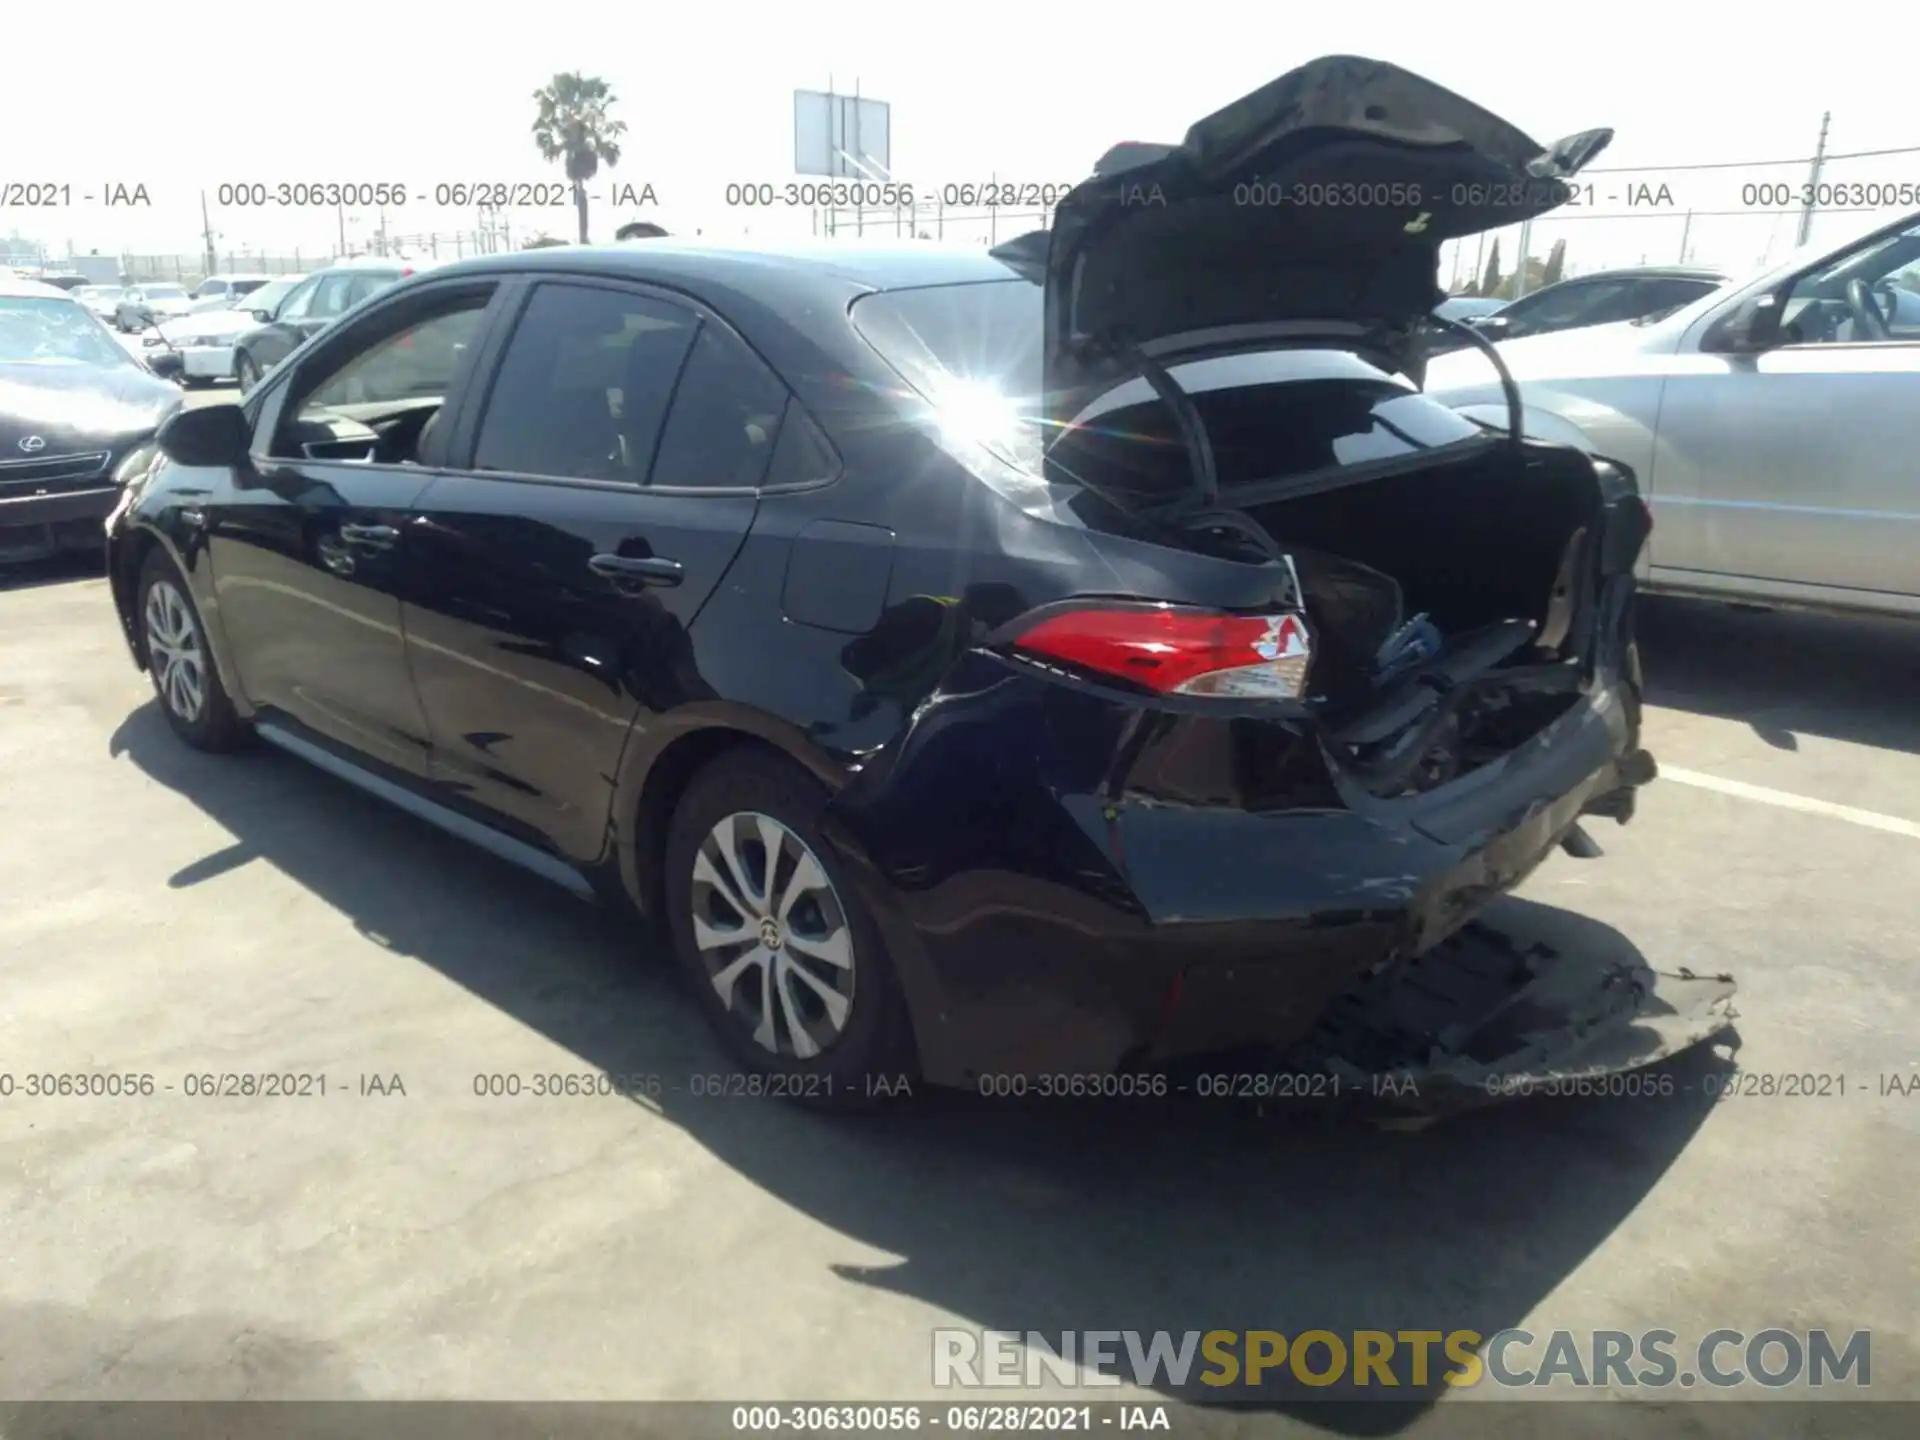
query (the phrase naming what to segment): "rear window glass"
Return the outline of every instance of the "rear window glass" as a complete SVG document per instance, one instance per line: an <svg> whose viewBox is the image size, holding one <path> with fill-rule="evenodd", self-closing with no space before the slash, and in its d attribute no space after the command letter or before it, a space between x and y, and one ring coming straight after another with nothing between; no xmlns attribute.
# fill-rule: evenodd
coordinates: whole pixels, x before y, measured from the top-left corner
<svg viewBox="0 0 1920 1440"><path fill-rule="evenodd" d="M1396 458L1484 436L1482 428L1352 354L1297 348L1227 356L1171 367L1175 380L1192 396L1207 426L1223 487ZM889 291L865 297L850 312L859 332L922 396L980 432L979 439L1031 473L1039 470L1042 369L1042 290L1029 282L1016 280ZM1070 475L1085 463L1099 465L1103 486L1150 493L1185 483L1189 465L1173 417L1143 378L1122 384L1082 412L1079 427L1056 447L1055 458Z"/></svg>

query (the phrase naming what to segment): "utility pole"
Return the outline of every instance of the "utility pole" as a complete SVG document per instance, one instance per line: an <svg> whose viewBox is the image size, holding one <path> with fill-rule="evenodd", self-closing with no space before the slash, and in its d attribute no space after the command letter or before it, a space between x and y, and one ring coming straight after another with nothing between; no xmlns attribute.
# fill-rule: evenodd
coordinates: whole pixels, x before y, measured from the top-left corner
<svg viewBox="0 0 1920 1440"><path fill-rule="evenodd" d="M1800 221L1797 244L1804 247L1809 241L1813 218L1816 208L1817 188L1823 166L1831 116L1830 112L1824 112L1815 153L1810 169L1807 198Z"/></svg>
<svg viewBox="0 0 1920 1440"><path fill-rule="evenodd" d="M203 188L200 193L203 219L203 237L208 274L214 274L218 269L217 257L205 191Z"/></svg>
<svg viewBox="0 0 1920 1440"><path fill-rule="evenodd" d="M1689 235L1694 212L1690 208L1686 213L1680 245L1678 263L1685 264L1687 260Z"/></svg>
<svg viewBox="0 0 1920 1440"><path fill-rule="evenodd" d="M1527 293L1528 283L1527 265L1530 241L1531 219L1522 222L1519 236L1517 265L1514 272L1515 280L1514 299L1519 299Z"/></svg>
<svg viewBox="0 0 1920 1440"><path fill-rule="evenodd" d="M347 249L344 209L343 204L337 204L336 209L338 232L338 249L337 253L340 258L346 258Z"/></svg>

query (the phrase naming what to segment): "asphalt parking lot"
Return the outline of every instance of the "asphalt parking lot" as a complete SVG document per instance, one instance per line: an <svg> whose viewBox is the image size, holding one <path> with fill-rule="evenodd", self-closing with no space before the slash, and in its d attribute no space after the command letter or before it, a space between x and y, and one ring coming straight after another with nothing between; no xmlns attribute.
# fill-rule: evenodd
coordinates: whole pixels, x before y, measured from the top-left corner
<svg viewBox="0 0 1920 1440"><path fill-rule="evenodd" d="M1651 1328L1872 1330L1874 1394L1919 1399L1920 1097L1883 1093L1920 1069L1920 631L1895 625L1650 602L1642 622L1654 699L1648 741L1666 769L1631 826L1594 825L1604 859L1552 858L1508 909L1545 914L1590 943L1740 980L1739 1063L1752 1073L1844 1076L1845 1094L1712 1100L1687 1087L1711 1062L1689 1056L1670 1099L1532 1100L1410 1133L1226 1112L1022 1106L951 1096L860 1119L738 1098L483 1098L475 1077L598 1070L684 1079L726 1067L644 936L275 752L213 759L178 745L128 658L97 565L41 564L0 581L1 1071L154 1074L153 1096L0 1099L5 1266L0 1272L0 1396L24 1398L930 1398L930 1328L1066 1329ZM188 1098L186 1076L246 1072L326 1075L324 1098Z"/></svg>

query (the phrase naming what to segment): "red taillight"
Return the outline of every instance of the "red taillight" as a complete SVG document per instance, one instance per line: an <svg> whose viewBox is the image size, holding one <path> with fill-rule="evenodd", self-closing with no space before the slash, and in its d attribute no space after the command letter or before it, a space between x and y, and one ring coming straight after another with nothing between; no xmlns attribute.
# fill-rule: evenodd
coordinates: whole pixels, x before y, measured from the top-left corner
<svg viewBox="0 0 1920 1440"><path fill-rule="evenodd" d="M1303 693L1312 647L1305 619L1292 612L1248 616L1166 605L1079 608L1058 612L1038 621L1014 642L1018 650L1138 684L1158 693L1231 698L1295 698Z"/></svg>
<svg viewBox="0 0 1920 1440"><path fill-rule="evenodd" d="M404 267L400 272L400 278L404 278L409 277L415 273L414 267Z"/></svg>

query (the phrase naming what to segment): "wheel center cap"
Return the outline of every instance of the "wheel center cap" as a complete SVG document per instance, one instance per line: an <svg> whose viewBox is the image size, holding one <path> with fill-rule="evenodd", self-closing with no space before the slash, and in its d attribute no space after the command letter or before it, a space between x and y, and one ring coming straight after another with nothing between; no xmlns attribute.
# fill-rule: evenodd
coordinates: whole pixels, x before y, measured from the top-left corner
<svg viewBox="0 0 1920 1440"><path fill-rule="evenodd" d="M776 919L769 917L761 920L759 930L761 944L770 951L778 951L783 943L782 927Z"/></svg>

